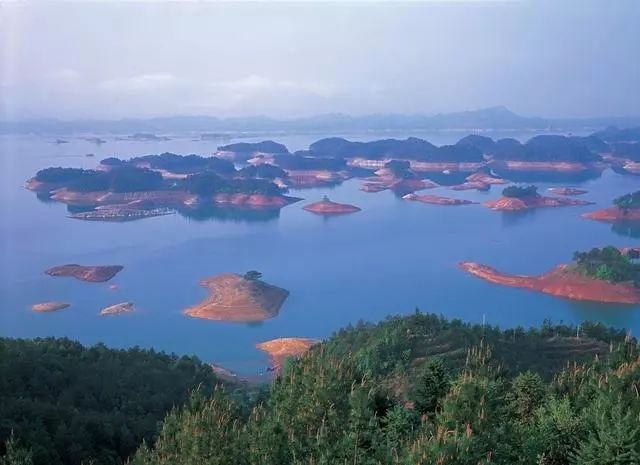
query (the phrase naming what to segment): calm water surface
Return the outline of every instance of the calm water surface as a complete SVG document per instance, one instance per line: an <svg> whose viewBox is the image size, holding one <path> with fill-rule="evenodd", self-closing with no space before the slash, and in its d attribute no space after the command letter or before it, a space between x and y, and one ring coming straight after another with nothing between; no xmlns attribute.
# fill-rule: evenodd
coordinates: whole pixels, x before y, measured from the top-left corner
<svg viewBox="0 0 640 465"><path fill-rule="evenodd" d="M164 142L117 141L110 137L101 147L75 138L68 144L54 145L49 138L30 136L0 136L1 183L0 335L15 337L66 336L88 343L103 342L112 347L144 346L184 354L194 354L247 374L263 371L267 358L254 347L255 343L277 337L298 336L325 338L340 327L361 320L379 321L389 314L407 314L419 309L471 321L502 325L538 325L545 319L576 323L589 318L640 333L640 307L574 302L523 290L492 285L458 271L456 264L465 260L478 261L512 273L542 273L560 262L570 261L573 251L609 244L624 246L640 244L628 231L613 231L611 226L582 219L580 213L609 205L614 197L640 188L640 177L622 176L607 170L601 178L577 184L590 190L583 198L596 202L595 206L551 209L516 215L493 212L479 205L448 207L403 201L387 191L374 194L358 191L361 180L352 180L334 188L290 192L306 200L282 209L277 217L260 221L243 218L196 220L174 215L116 224L70 220L63 204L42 202L22 184L40 168L51 166L93 167L105 156L123 157L164 152L211 154L219 143L179 138ZM261 270L265 280L292 292L278 317L258 324L212 322L184 317L180 311L200 301L207 293L197 284L201 278L224 272L243 272L250 269ZM125 269L110 282L97 284L43 275L44 268L66 263L125 265ZM352 203L364 209L356 214L330 218L316 216L300 209L305 203L318 200L326 193L334 201ZM110 318L98 317L100 308L123 301L134 301L139 311ZM489 192L456 192L441 188L428 192L482 201L500 196L500 186ZM48 314L32 313L31 304L51 300L70 301L71 308ZM272 136L293 150L304 148L320 136ZM416 134L439 144L458 140L460 133ZM381 134L353 135L362 140L381 138ZM542 191L553 184L537 183Z"/></svg>

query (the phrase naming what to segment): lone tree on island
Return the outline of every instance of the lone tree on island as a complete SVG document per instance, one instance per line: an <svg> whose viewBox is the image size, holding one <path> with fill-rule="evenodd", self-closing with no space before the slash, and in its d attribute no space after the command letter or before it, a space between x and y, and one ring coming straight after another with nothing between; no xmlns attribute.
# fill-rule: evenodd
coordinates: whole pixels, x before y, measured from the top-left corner
<svg viewBox="0 0 640 465"><path fill-rule="evenodd" d="M262 277L262 273L258 271L254 270L250 270L245 273L243 277L244 279L252 281L256 281L260 279Z"/></svg>

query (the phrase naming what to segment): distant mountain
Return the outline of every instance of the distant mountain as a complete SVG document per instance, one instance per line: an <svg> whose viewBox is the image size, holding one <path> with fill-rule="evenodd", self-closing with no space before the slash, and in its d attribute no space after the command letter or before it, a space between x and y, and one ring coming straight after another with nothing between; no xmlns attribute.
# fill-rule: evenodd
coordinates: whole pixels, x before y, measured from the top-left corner
<svg viewBox="0 0 640 465"><path fill-rule="evenodd" d="M71 134L123 134L146 133L150 134L263 132L322 132L343 133L356 131L413 130L478 130L497 129L567 131L582 129L591 129L596 130L611 126L627 127L640 125L640 116L632 117L604 117L580 119L557 119L521 116L502 106L477 110L433 115L378 114L361 116L352 116L341 114L328 114L296 119L275 119L264 116L225 118L205 116L182 116L141 119L99 120L79 120L65 121L54 119L44 119L0 122L0 133Z"/></svg>

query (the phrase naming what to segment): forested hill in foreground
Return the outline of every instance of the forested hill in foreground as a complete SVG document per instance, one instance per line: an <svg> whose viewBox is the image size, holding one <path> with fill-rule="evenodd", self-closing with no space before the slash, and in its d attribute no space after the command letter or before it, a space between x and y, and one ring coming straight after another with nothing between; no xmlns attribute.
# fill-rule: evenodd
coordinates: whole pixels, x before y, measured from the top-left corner
<svg viewBox="0 0 640 465"><path fill-rule="evenodd" d="M544 324L541 328L500 330L416 312L413 316L393 318L376 325L362 324L342 330L298 361L290 361L263 397L238 394L237 388L200 389L167 416L156 439L147 439L130 459L133 465L250 464L455 464L466 465L491 464L578 464L640 464L640 359L637 341L599 324L585 324L580 328ZM33 361L33 351L3 351L2 380L10 379L18 369L46 371L54 360L44 363ZM46 397L48 386L33 375L19 393L3 384L1 396L14 402L16 396L30 403L57 403ZM30 462L28 451L42 446L35 439L22 436L17 430L4 463L45 463L34 454ZM93 464L121 463L126 454L104 455L94 457ZM97 434L90 449L97 452L114 446ZM65 448L73 448L76 440L65 429L55 435L66 439ZM16 420L17 410L2 414L3 426ZM84 368L86 378L101 371L99 365ZM55 419L56 412L30 421L47 423ZM35 342L4 340L3 344L39 344ZM135 371L144 378L145 366L138 364ZM126 404L127 392L119 392L120 402ZM76 457L58 463L80 464ZM87 407L79 404L76 412L81 415ZM14 358L19 353L25 354L19 364ZM86 452L83 463L90 463Z"/></svg>

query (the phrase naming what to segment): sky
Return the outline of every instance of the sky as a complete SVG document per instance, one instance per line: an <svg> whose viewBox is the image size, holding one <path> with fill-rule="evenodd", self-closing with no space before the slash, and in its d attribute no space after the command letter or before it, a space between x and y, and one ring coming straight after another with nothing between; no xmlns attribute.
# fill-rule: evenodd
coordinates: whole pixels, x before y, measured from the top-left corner
<svg viewBox="0 0 640 465"><path fill-rule="evenodd" d="M44 0L28 2L0 0L0 119L58 118L69 119L144 117L179 115L245 116L258 115L286 118L328 113L364 114L379 113L433 114L502 105L525 116L575 117L640 115L640 0L504 0L381 2L206 2L113 1L53 2Z"/></svg>

